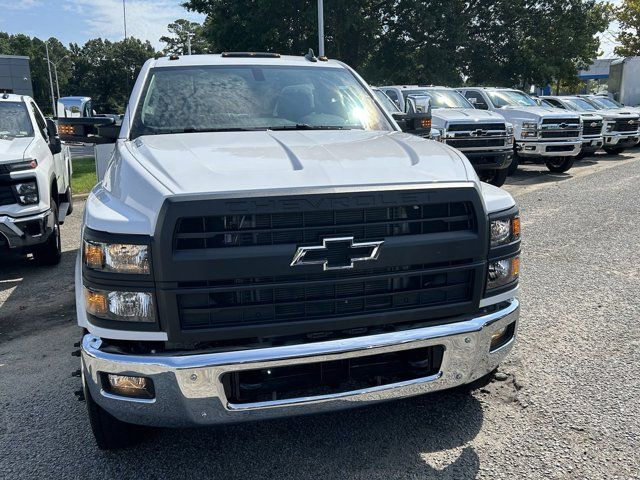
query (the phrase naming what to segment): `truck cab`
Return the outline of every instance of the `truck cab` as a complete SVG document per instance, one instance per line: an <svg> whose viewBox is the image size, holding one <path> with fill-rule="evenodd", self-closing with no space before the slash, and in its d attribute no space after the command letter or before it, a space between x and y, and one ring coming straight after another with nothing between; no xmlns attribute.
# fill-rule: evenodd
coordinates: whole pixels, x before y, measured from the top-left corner
<svg viewBox="0 0 640 480"><path fill-rule="evenodd" d="M598 114L602 115L605 121L604 130L604 149L607 153L614 154L621 154L624 150L636 146L640 141L640 116L637 109L622 106L609 98L597 95L580 95L579 97L593 108Z"/></svg>
<svg viewBox="0 0 640 480"><path fill-rule="evenodd" d="M592 154L604 146L604 118L595 107L585 100L576 96L544 96L540 98L554 108L576 112L581 116L583 123L582 146L581 150L577 158L583 158L588 155Z"/></svg>
<svg viewBox="0 0 640 480"><path fill-rule="evenodd" d="M480 179L496 186L502 186L506 180L508 168L512 160L514 151L513 138L513 128L505 121L504 117L494 112L477 110L461 95L454 89L442 87L415 86L385 86L379 88L397 104L406 110L408 104L407 100L415 96L426 96L431 100L433 128L437 130L441 141L463 152L475 169Z"/></svg>
<svg viewBox="0 0 640 480"><path fill-rule="evenodd" d="M60 261L61 255L60 225L73 208L73 200L71 186L72 165L68 148L62 145L54 121L45 118L31 97L4 93L0 98L0 255L10 252L21 254L32 254L36 261L43 265L54 265Z"/></svg>
<svg viewBox="0 0 640 480"><path fill-rule="evenodd" d="M540 107L532 97L519 90L507 88L467 87L458 90L478 109L498 112L513 124L515 137L515 155L509 171L514 173L519 163L526 161L537 163L544 163L551 172L566 172L571 168L582 147L582 122L579 114L561 112L554 108Z"/></svg>
<svg viewBox="0 0 640 480"><path fill-rule="evenodd" d="M99 448L119 448L128 442L137 425L167 426L212 425L328 411L441 390L488 379L514 345L519 311L520 220L516 203L506 191L479 181L466 157L450 146L404 133L357 72L339 61L264 53L232 53L149 59L141 69L119 132L98 126L93 139L112 143L112 155L104 177L87 198L75 278L78 325L82 328L81 369L90 422ZM86 119L61 119L69 140Z"/></svg>

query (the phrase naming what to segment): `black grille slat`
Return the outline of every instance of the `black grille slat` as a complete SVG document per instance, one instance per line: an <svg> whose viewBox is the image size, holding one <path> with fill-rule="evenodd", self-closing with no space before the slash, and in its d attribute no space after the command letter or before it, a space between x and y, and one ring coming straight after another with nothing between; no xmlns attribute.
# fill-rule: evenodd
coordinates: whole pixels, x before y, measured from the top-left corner
<svg viewBox="0 0 640 480"><path fill-rule="evenodd" d="M471 123L469 124L452 124L447 127L447 131L453 132L456 131L472 131L480 129L485 130L498 130L505 131L506 127L504 123Z"/></svg>
<svg viewBox="0 0 640 480"><path fill-rule="evenodd" d="M363 209L351 209L317 212L304 212L248 215L242 216L235 215L183 218L179 220L174 237L174 250L178 251L185 250L264 245L301 244L317 242L323 238L334 235L349 235L358 240L380 239L385 237L457 231L469 231L475 228L473 209L469 201L428 205L407 205L394 207Z"/></svg>
<svg viewBox="0 0 640 480"><path fill-rule="evenodd" d="M580 130L557 130L547 131L543 130L540 138L576 138L580 136Z"/></svg>
<svg viewBox="0 0 640 480"><path fill-rule="evenodd" d="M571 125L579 125L580 122L578 118L546 118L541 122L544 124L559 124L563 123Z"/></svg>
<svg viewBox="0 0 640 480"><path fill-rule="evenodd" d="M455 139L449 139L445 142L449 145L455 148L472 148L495 147L505 147L505 138L457 138Z"/></svg>
<svg viewBox="0 0 640 480"><path fill-rule="evenodd" d="M207 328L221 328L248 324L255 325L274 322L340 316L352 314L435 306L471 300L474 266L465 266L443 271L437 268L435 272L427 270L414 271L408 274L393 274L383 279L367 277L360 279L343 281L343 283L309 282L287 286L258 286L238 291L224 291L206 294L181 292L178 296L178 302L182 329Z"/></svg>

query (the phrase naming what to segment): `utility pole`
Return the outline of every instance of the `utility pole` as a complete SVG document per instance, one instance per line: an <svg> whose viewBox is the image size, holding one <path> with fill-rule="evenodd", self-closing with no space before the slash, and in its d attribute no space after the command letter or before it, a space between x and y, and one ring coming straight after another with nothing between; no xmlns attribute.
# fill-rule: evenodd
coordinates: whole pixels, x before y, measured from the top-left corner
<svg viewBox="0 0 640 480"><path fill-rule="evenodd" d="M57 116L55 99L54 95L53 82L51 68L51 62L49 57L48 44L45 40L46 57L47 61L48 71L50 86L52 106L52 114L55 118Z"/></svg>
<svg viewBox="0 0 640 480"><path fill-rule="evenodd" d="M54 62L47 58L44 58L49 64L53 66L57 95L58 101L61 97L59 87L59 82L57 70L57 65L69 56L70 55L65 55L65 56L61 58L56 62Z"/></svg>
<svg viewBox="0 0 640 480"><path fill-rule="evenodd" d="M325 56L324 39L324 23L323 4L323 0L318 0L318 26L319 48L319 56Z"/></svg>
<svg viewBox="0 0 640 480"><path fill-rule="evenodd" d="M124 32L124 38L126 41L127 37L127 32L126 13L126 0L123 0L123 14Z"/></svg>

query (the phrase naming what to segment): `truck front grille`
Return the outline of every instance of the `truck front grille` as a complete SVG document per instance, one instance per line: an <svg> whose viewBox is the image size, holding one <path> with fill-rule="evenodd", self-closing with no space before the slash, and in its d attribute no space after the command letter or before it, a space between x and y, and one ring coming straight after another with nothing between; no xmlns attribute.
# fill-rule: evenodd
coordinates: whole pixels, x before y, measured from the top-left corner
<svg viewBox="0 0 640 480"><path fill-rule="evenodd" d="M583 136L602 136L602 127L603 125L601 121L588 121L584 123L583 132Z"/></svg>
<svg viewBox="0 0 640 480"><path fill-rule="evenodd" d="M12 187L8 184L0 184L0 206L9 205L17 203Z"/></svg>
<svg viewBox="0 0 640 480"><path fill-rule="evenodd" d="M182 197L167 198L154 239L154 275L160 322L166 328L170 342L230 342L234 345L250 345L262 338L288 338L292 336L361 331L426 322L445 322L477 311L482 293L488 250L486 212L476 189L471 187L425 188L415 186L404 190L378 188L291 194L287 195L225 196L206 199ZM300 246L322 247L324 238L349 237L355 242L380 241L379 255L366 261L360 260L343 269L326 270L319 264L291 264ZM315 259L334 264L334 260L354 259L355 252L334 247Z"/></svg>
<svg viewBox="0 0 640 480"><path fill-rule="evenodd" d="M474 225L472 206L469 202L450 202L430 205L404 205L389 207L260 214L203 216L183 218L179 220L174 237L174 250L179 251L199 249L211 249L229 247L288 244L301 244L317 242L328 236L337 235L350 235L359 240L381 239L386 237L470 230Z"/></svg>
<svg viewBox="0 0 640 480"><path fill-rule="evenodd" d="M460 149L480 148L489 147L505 147L505 139L503 138L489 139L491 138L485 138L483 139L449 139L445 142L450 146Z"/></svg>
<svg viewBox="0 0 640 480"><path fill-rule="evenodd" d="M633 119L626 119L622 120L617 120L614 125L613 131L618 132L633 132L638 131L639 125L637 120Z"/></svg>
<svg viewBox="0 0 640 480"><path fill-rule="evenodd" d="M506 125L503 123L469 123L465 124L452 124L447 127L447 135L450 137L445 139L446 144L462 151L468 151L474 149L505 148L506 144Z"/></svg>
<svg viewBox="0 0 640 480"><path fill-rule="evenodd" d="M448 262L444 264L403 266L354 272L281 277L236 279L226 282L179 283L178 301L181 327L186 330L208 328L247 327L267 323L310 320L316 318L327 318L368 313L376 313L425 307L440 306L469 301L473 292L474 265L467 262Z"/></svg>

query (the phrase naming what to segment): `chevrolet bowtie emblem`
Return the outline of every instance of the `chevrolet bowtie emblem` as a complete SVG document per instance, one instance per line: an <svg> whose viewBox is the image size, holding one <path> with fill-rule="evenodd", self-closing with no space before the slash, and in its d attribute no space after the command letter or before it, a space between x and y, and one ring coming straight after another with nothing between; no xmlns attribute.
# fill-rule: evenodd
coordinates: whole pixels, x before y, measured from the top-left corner
<svg viewBox="0 0 640 480"><path fill-rule="evenodd" d="M565 123L560 123L559 126L559 128L564 129L568 127L569 126Z"/></svg>
<svg viewBox="0 0 640 480"><path fill-rule="evenodd" d="M299 247L296 252L291 262L291 266L304 265L322 265L324 271L330 270L349 269L353 268L355 262L371 261L378 259L380 248L385 241L355 242L353 236L346 237L328 238L322 240L322 245Z"/></svg>
<svg viewBox="0 0 640 480"><path fill-rule="evenodd" d="M471 136L476 136L476 137L480 136L484 136L488 133L487 130L479 129L477 129L471 132L470 131Z"/></svg>

